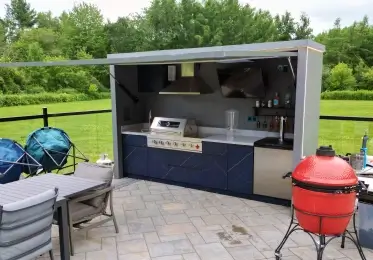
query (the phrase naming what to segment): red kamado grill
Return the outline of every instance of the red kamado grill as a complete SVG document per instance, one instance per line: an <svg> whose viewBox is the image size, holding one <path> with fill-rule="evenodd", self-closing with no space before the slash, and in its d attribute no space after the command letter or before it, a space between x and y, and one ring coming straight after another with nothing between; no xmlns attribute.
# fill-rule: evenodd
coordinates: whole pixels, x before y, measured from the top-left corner
<svg viewBox="0 0 373 260"><path fill-rule="evenodd" d="M290 226L283 240L275 251L276 260L281 259L281 250L289 236L295 231L302 230L319 238L317 242L314 236L309 236L314 240L317 254L317 259L321 260L325 247L331 240L342 236L342 240L341 247L344 247L345 239L348 238L354 242L362 259L366 259L360 245L356 230L355 219L356 205L358 193L362 190L361 185L353 168L344 160L335 156L335 152L331 146L322 146L316 151L316 155L309 156L305 158L299 163L291 174L292 182L292 217ZM353 233L347 230L348 224L353 216ZM295 222L294 214L298 220ZM351 235L355 233L356 239Z"/></svg>
<svg viewBox="0 0 373 260"><path fill-rule="evenodd" d="M299 163L292 174L293 190L292 188L293 204L296 210L295 214L301 227L308 231L316 234L329 235L336 235L344 233L348 225L355 210L358 184L358 179L353 169L347 162L340 158L335 156L334 150L330 147L320 147L314 155L307 157ZM325 218L320 218L320 216L325 216Z"/></svg>

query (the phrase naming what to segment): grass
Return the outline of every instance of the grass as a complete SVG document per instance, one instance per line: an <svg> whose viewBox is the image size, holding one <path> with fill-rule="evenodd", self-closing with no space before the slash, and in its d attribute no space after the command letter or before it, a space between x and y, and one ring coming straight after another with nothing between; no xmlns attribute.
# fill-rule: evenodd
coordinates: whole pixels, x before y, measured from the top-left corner
<svg viewBox="0 0 373 260"><path fill-rule="evenodd" d="M49 125L61 128L65 130L76 145L91 161L96 161L101 153L108 153L110 158L113 159L112 148L111 112L102 114L74 116L55 118L49 118ZM373 123L320 120L319 144L327 145L331 144L336 149L337 153L342 154L349 152L354 153L358 152L361 145L361 139L366 129L369 133L373 133ZM321 100L321 115L356 116L373 117L373 101L347 101ZM42 119L34 120L0 123L0 137L13 139L24 145L27 137L31 132L43 125ZM48 104L48 112L53 113L103 109L107 109L111 107L110 100L97 100L93 101L88 101L68 103ZM31 106L10 107L0 108L0 117L6 117L41 114L43 105L29 105ZM373 152L373 134L371 135L372 140L369 141L368 146L371 155Z"/></svg>
<svg viewBox="0 0 373 260"><path fill-rule="evenodd" d="M326 120L320 120L319 137L319 144L326 145L332 144L338 154L353 153L358 153L362 143L362 137L367 129L371 139L368 142L368 154L373 154L373 122L336 121ZM350 116L373 117L373 101L365 101L333 100L321 100L321 115Z"/></svg>

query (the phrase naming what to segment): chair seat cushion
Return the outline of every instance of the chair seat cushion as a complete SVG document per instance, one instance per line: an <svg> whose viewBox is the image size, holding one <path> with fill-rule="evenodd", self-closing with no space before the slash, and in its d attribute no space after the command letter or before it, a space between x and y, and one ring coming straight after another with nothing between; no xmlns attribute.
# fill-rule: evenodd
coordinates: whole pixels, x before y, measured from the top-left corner
<svg viewBox="0 0 373 260"><path fill-rule="evenodd" d="M110 186L113 178L113 168L110 166L105 166L87 162L82 162L84 163L79 163L74 174L74 176L78 177L105 182L107 184L103 187L97 188L82 195L82 196L90 194L96 191ZM97 197L86 201L84 203L94 207L100 207L104 202L106 194Z"/></svg>
<svg viewBox="0 0 373 260"><path fill-rule="evenodd" d="M89 218L89 217L99 213L102 211L102 207L96 207L82 203L77 202L73 203L69 203L69 210L72 222L74 223L79 222L84 219Z"/></svg>

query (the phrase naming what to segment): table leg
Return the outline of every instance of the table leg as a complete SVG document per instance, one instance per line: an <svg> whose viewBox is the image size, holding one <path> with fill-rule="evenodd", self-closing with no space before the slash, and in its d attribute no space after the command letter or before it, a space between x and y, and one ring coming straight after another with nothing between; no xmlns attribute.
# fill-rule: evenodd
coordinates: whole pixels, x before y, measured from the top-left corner
<svg viewBox="0 0 373 260"><path fill-rule="evenodd" d="M57 210L58 217L59 231L60 249L61 259L64 260L68 260L70 259L69 236L69 230L68 215L67 200L65 200L58 203L60 204Z"/></svg>

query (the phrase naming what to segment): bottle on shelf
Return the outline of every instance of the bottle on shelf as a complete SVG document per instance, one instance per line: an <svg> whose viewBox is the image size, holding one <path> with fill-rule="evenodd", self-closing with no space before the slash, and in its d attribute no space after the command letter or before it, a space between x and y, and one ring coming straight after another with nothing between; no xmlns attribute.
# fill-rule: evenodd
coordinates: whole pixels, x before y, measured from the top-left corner
<svg viewBox="0 0 373 260"><path fill-rule="evenodd" d="M285 95L285 107L287 108L291 108L291 90L289 86Z"/></svg>
<svg viewBox="0 0 373 260"><path fill-rule="evenodd" d="M273 100L273 107L279 107L280 99L277 91L275 94L275 96Z"/></svg>

